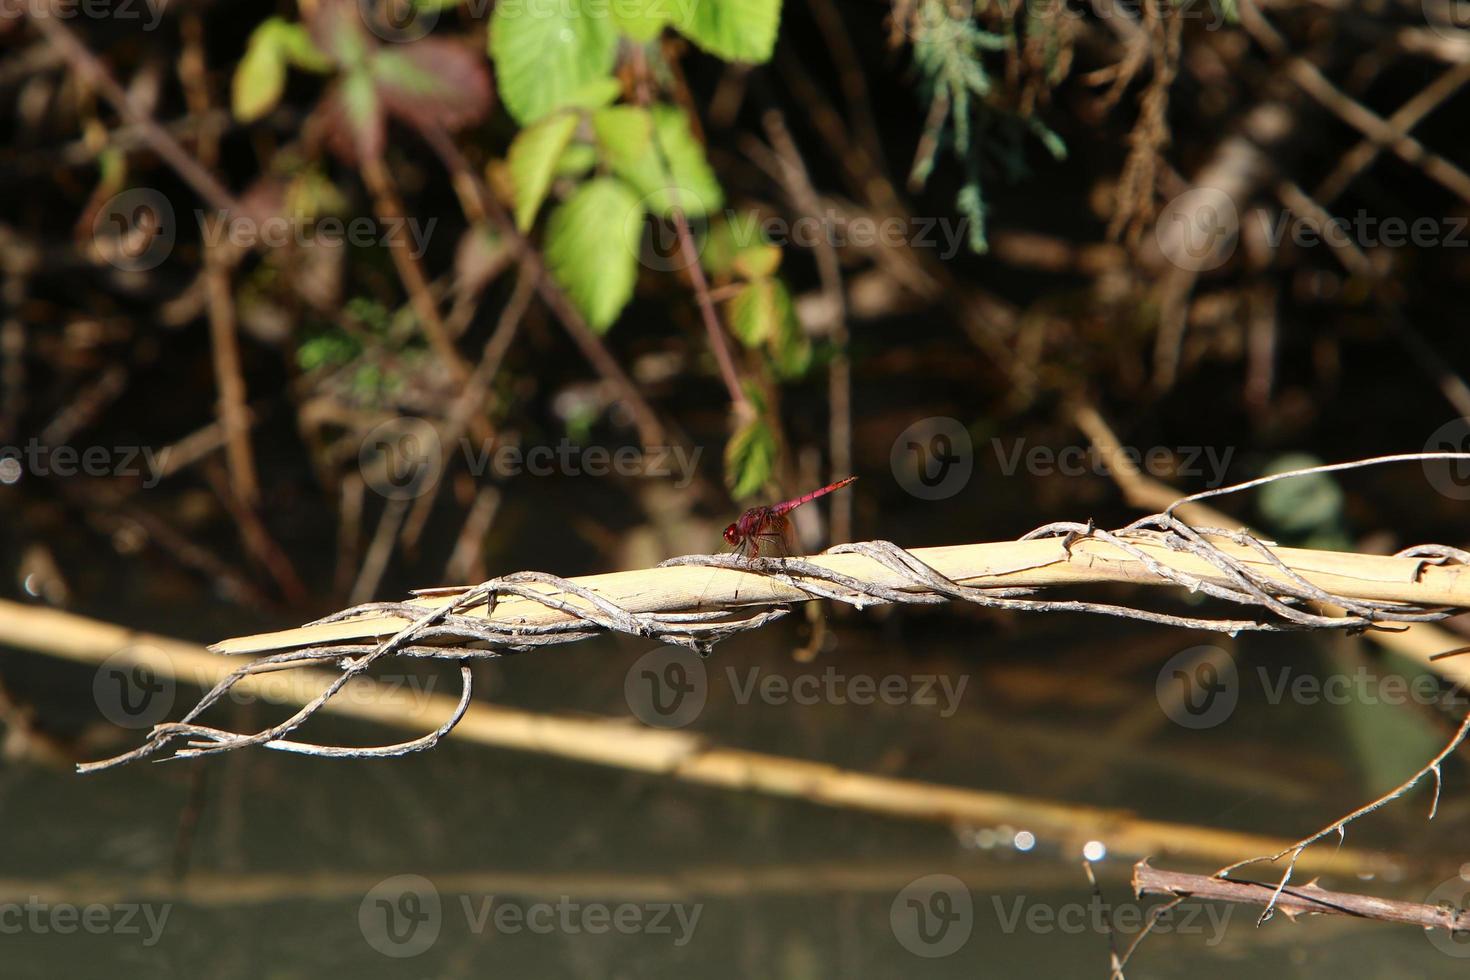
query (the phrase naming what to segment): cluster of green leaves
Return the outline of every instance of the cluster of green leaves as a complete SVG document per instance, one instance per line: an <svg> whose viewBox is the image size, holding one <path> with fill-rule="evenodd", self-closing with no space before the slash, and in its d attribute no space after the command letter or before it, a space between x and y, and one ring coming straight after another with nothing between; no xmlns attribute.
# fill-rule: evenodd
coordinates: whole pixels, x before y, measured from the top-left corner
<svg viewBox="0 0 1470 980"><path fill-rule="evenodd" d="M924 151L915 160L909 181L921 187L931 175L939 149L947 143L964 168L965 179L956 199L956 207L968 220L968 244L975 253L987 251L986 210L981 185L982 141L974 130L977 116L982 128L1003 120L984 101L993 89L984 61L985 53L1014 49L1018 43L1011 20L1005 19L1005 33L994 33L981 29L972 10L958 9L947 0L921 0L915 22L913 49L915 65L920 74L920 94L929 104L945 111L932 115ZM1022 119L1021 131L1036 136L1054 157L1061 160L1067 154L1063 141L1033 114ZM1010 137L1009 144L991 148L1010 154L1010 171L1022 169L1014 126L1000 126L1001 135Z"/></svg>
<svg viewBox="0 0 1470 980"><path fill-rule="evenodd" d="M789 290L778 274L783 252L764 235L755 212L730 215L712 225L702 253L702 264L712 281L731 294L725 302L725 318L732 332L748 350L761 351L772 372L781 379L804 376L813 359L812 343L801 327ZM725 451L725 470L732 495L739 500L757 495L773 479L778 453L778 443L759 386L747 383L746 396L754 411L749 417L739 420Z"/></svg>
<svg viewBox="0 0 1470 980"><path fill-rule="evenodd" d="M676 107L660 105L649 108L611 104L621 90L616 80L600 79L587 85L567 104L520 131L509 149L507 163L518 226L529 231L558 176L575 182L575 186L552 211L546 225L545 253L551 270L594 329L606 332L631 298L637 276L646 215L667 221L676 207L691 218L705 218L723 205L723 192L685 116Z"/></svg>
<svg viewBox="0 0 1470 980"><path fill-rule="evenodd" d="M646 226L668 229L677 212L694 225L709 276L733 291L724 308L732 333L780 378L800 377L811 364L812 346L800 328L790 293L779 277L781 250L749 228L739 229L719 218L725 195L684 112L673 104L627 105L616 71L623 55L636 50L657 66L661 57L657 39L670 29L717 58L754 64L771 59L783 10L778 0L499 0L490 18L487 48L500 99L517 126L502 172L520 231L530 233L540 220L547 266L594 330L607 331L635 293ZM377 159L383 151L388 116L414 126L439 125L449 129L480 119L488 107L488 71L458 40L431 37L385 46L370 32L353 0L318 0L300 25L274 16L255 29L233 79L233 108L242 122L262 118L281 101L289 67L331 77L321 112L333 145L346 160ZM774 431L760 411L742 421L727 451L737 497L755 492L770 478L778 448ZM345 368L357 361L363 352L354 339L326 330L303 342L298 354L302 368ZM417 0L423 9L455 7L457 0Z"/></svg>
<svg viewBox="0 0 1470 980"><path fill-rule="evenodd" d="M612 76L621 39L646 45L669 26L709 53L733 62L764 63L772 54L780 20L781 0L508 0L497 4L490 23L489 50L496 69L500 96L512 116L523 126L532 124L555 109L575 106L588 85Z"/></svg>
<svg viewBox="0 0 1470 980"><path fill-rule="evenodd" d="M243 121L255 120L272 110L283 94L288 65L317 74L334 74L334 83L324 97L323 107L329 135L340 154L350 159L376 159L383 152L387 116L393 116L413 126L440 126L451 129L482 119L489 106L489 75L481 60L459 42L429 37L409 44L382 46L367 28L357 4L341 0L321 0L305 24L292 23L278 17L269 18L252 33L231 85L234 116Z"/></svg>
<svg viewBox="0 0 1470 980"><path fill-rule="evenodd" d="M712 227L702 255L703 266L716 283L727 283L735 290L725 305L726 319L734 335L750 350L764 350L775 373L781 378L796 378L805 374L812 361L812 344L802 329L789 291L778 275L783 252L764 235L753 211L720 220Z"/></svg>
<svg viewBox="0 0 1470 980"><path fill-rule="evenodd" d="M249 122L264 116L278 103L284 90L288 65L313 73L325 74L333 70L333 62L315 46L305 26L277 17L271 17L259 25L251 35L244 55L238 65L232 81L232 106L235 117L242 122Z"/></svg>
<svg viewBox="0 0 1470 980"><path fill-rule="evenodd" d="M426 354L410 312L406 310L393 311L378 301L364 297L354 297L343 308L344 321L355 326L351 333L341 325L323 322L310 323L296 349L297 366L304 372L316 372L334 377L338 388L361 404L382 408L404 385L406 376L419 368Z"/></svg>
<svg viewBox="0 0 1470 980"><path fill-rule="evenodd" d="M732 61L762 62L772 54L781 12L780 0L623 0L610 4L596 0L520 0L496 5L488 41L503 103L523 128L510 146L507 162L517 225L530 231L557 178L575 183L546 220L545 251L550 269L595 331L608 330L634 294L646 217L667 222L676 209L692 220L709 217L724 204L723 192L684 114L674 105L636 106L616 103L623 88L612 76L622 43L647 45L669 26L705 50Z"/></svg>
<svg viewBox="0 0 1470 980"><path fill-rule="evenodd" d="M734 289L725 306L725 321L745 348L762 351L776 376L787 378L803 375L812 361L811 344L800 327L790 293L778 275L782 252L755 229L754 221L730 221L718 216L724 193L684 113L674 105L619 105L622 86L612 77L621 44L643 44L651 61L658 57L650 42L668 26L710 53L729 60L756 63L770 59L780 19L781 0L621 0L610 5L594 0L525 1L498 4L491 23L490 49L505 106L522 127L508 150L506 168L518 227L530 232L558 181L566 184L544 225L544 249L549 268L595 331L606 332L634 295L646 223L651 219L666 231L676 211L709 227L700 246L701 262L713 281ZM755 411L741 418L725 452L727 482L736 498L752 497L771 480L778 454L778 440L756 383L748 385L747 397Z"/></svg>

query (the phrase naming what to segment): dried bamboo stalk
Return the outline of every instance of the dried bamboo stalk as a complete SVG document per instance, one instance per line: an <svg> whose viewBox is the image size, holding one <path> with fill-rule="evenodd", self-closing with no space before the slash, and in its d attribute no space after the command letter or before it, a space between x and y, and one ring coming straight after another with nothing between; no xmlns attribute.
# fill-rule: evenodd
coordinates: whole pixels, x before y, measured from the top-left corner
<svg viewBox="0 0 1470 980"><path fill-rule="evenodd" d="M449 736L485 745L522 750L635 771L658 773L690 783L754 792L902 818L983 827L1003 824L1032 831L1040 844L1076 851L1089 840L1103 840L1114 854L1136 856L1167 854L1215 863L1237 859L1241 854L1276 853L1291 843L1271 837L1140 818L1130 812L868 774L819 763L718 746L691 732L637 728L622 720L561 717L474 702ZM230 674L237 664L184 640L146 633L52 609L0 600L0 623L7 644L85 663L145 666L156 674L209 688ZM434 727L455 710L456 698L438 694L410 700L390 696L372 681L357 677L345 694L325 703L324 711L411 731ZM301 705L318 695L337 675L300 667L294 670L244 675L235 690L271 703ZM1383 852L1318 847L1302 854L1297 866L1319 872L1360 873L1403 873L1403 860Z"/></svg>
<svg viewBox="0 0 1470 980"><path fill-rule="evenodd" d="M1044 588L1103 582L1177 586L1150 570L1139 560L1106 541L1086 538L1064 545L1061 538L1037 539L914 549L911 554L956 582L977 587ZM1426 607L1470 608L1470 577L1463 566L1431 564L1419 559L1277 547L1274 552L1291 570L1322 590L1344 598L1406 603ZM661 567L581 577L570 580L633 613L675 612L807 602L811 595L766 576L732 569ZM408 622L396 616L375 616L224 640L209 649L225 654L257 654L310 646L388 638ZM911 582L864 555L816 555L806 560L822 567L889 588L917 591ZM1223 587L1232 584L1218 568L1194 555L1171 549L1142 537L1132 541L1153 560L1180 573ZM570 621L570 615L518 597L502 597L489 618L501 622L531 626ZM1252 549L1217 537L1209 539L1220 551L1286 587L1286 577ZM451 593L416 597L411 604L427 610L444 606L453 600ZM466 615L485 618L484 605L469 610ZM571 606L584 606L577 597L565 596Z"/></svg>

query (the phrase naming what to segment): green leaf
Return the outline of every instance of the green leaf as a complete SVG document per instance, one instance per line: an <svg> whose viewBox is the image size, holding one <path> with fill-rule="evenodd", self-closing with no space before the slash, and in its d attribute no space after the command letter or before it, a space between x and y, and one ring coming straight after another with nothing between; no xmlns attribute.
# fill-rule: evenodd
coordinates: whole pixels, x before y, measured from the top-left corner
<svg viewBox="0 0 1470 980"><path fill-rule="evenodd" d="M733 497L738 500L748 498L759 492L769 481L773 472L777 453L776 440L770 429L760 417L756 416L740 426L727 444L725 452L725 478Z"/></svg>
<svg viewBox="0 0 1470 980"><path fill-rule="evenodd" d="M773 364L779 376L789 379L803 376L810 367L812 359L812 345L802 326L788 291L780 279L769 279L771 290L773 294L769 301L774 311L773 333L769 345Z"/></svg>
<svg viewBox="0 0 1470 980"><path fill-rule="evenodd" d="M360 67L348 71L342 76L334 98L335 105L330 115L342 119L341 135L357 161L362 161L380 158L385 142L385 124L382 107L370 70Z"/></svg>
<svg viewBox="0 0 1470 980"><path fill-rule="evenodd" d="M706 159L703 147L694 136L682 111L674 106L660 105L652 108L654 142L650 152L634 160L613 161L614 170L634 187L650 209L663 217L671 216L675 203L686 215L699 217L717 210L723 205L723 193Z"/></svg>
<svg viewBox="0 0 1470 980"><path fill-rule="evenodd" d="M653 129L653 118L647 110L632 106L610 106L598 110L592 114L592 125L598 142L603 149L610 164L615 168L636 166L638 162L651 152L651 140Z"/></svg>
<svg viewBox="0 0 1470 980"><path fill-rule="evenodd" d="M622 93L622 84L615 78L596 78L569 94L567 105L571 107L593 110L612 104Z"/></svg>
<svg viewBox="0 0 1470 980"><path fill-rule="evenodd" d="M369 38L366 24L355 4L339 2L325 2L312 5L307 22L313 42L336 66L346 69L360 67L377 45Z"/></svg>
<svg viewBox="0 0 1470 980"><path fill-rule="evenodd" d="M802 328L789 293L784 284L777 278L759 278L748 283L727 305L730 329L748 349L766 345L777 372L784 377L796 377L805 373L810 364L812 355L811 344Z"/></svg>
<svg viewBox="0 0 1470 980"><path fill-rule="evenodd" d="M781 249L775 245L767 243L758 243L740 250L735 256L732 265L735 272L748 279L761 279L773 276L779 268L782 257Z"/></svg>
<svg viewBox="0 0 1470 980"><path fill-rule="evenodd" d="M314 73L323 74L332 71L335 66L331 59L317 47L304 25L288 22L280 18L272 18L265 23L277 23L274 31L278 39L279 48L287 61L296 68Z"/></svg>
<svg viewBox="0 0 1470 980"><path fill-rule="evenodd" d="M707 272L714 276L726 276L736 272L736 260L748 249L768 246L770 242L761 225L760 215L755 210L746 210L739 212L730 212L712 222L703 244L702 263Z"/></svg>
<svg viewBox="0 0 1470 980"><path fill-rule="evenodd" d="M672 21L677 30L703 49L726 60L758 64L770 60L778 32L781 12L781 0L679 0L673 3Z"/></svg>
<svg viewBox="0 0 1470 980"><path fill-rule="evenodd" d="M501 98L514 119L526 126L557 108L570 105L585 86L610 74L616 59L617 34L603 7L590 0L514 0L496 5L490 22L489 51L495 65Z"/></svg>
<svg viewBox="0 0 1470 980"><path fill-rule="evenodd" d="M565 177L580 177L591 171L597 162L597 151L592 145L584 143L574 143L564 151L556 166L556 176Z"/></svg>
<svg viewBox="0 0 1470 980"><path fill-rule="evenodd" d="M278 103L284 88L286 73L286 62L277 25L283 22L278 18L271 18L260 25L252 32L246 50L237 67L232 82L232 108L235 118L242 122L251 122L267 114Z"/></svg>
<svg viewBox="0 0 1470 980"><path fill-rule="evenodd" d="M507 164L514 192L516 226L523 232L530 228L550 187L557 165L570 142L578 124L578 117L572 113L561 113L549 117L521 131L509 146Z"/></svg>
<svg viewBox="0 0 1470 980"><path fill-rule="evenodd" d="M551 271L595 331L605 332L614 322L634 292L642 230L642 206L636 196L617 179L606 177L587 182L553 212L547 226L545 252Z"/></svg>
<svg viewBox="0 0 1470 980"><path fill-rule="evenodd" d="M771 305L763 282L748 283L729 300L727 308L730 329L747 348L758 348L772 336L773 324Z"/></svg>
<svg viewBox="0 0 1470 980"><path fill-rule="evenodd" d="M438 125L451 130L480 121L488 110L490 102L490 78L482 57L463 44L448 39L426 38L414 42L380 49L367 60L380 96L388 111L406 123L420 127Z"/></svg>
<svg viewBox="0 0 1470 980"><path fill-rule="evenodd" d="M615 0L611 6L614 22L622 33L635 41L646 44L656 38L670 19L669 7L671 3L689 2L686 0Z"/></svg>
<svg viewBox="0 0 1470 980"><path fill-rule="evenodd" d="M1267 484L1259 490L1258 507L1271 530L1290 535L1301 535L1335 529L1343 523L1344 492L1330 474L1315 473ZM1308 454L1286 454L1272 461L1264 472L1268 475L1321 465L1322 461Z"/></svg>

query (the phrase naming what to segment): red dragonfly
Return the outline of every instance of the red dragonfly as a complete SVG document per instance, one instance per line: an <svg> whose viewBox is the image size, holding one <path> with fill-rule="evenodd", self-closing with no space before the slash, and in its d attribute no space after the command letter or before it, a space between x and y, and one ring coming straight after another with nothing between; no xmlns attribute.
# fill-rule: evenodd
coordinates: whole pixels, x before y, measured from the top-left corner
<svg viewBox="0 0 1470 980"><path fill-rule="evenodd" d="M745 511L736 522L726 527L723 533L724 540L746 559L753 559L759 556L763 545L769 545L779 553L786 553L790 525L786 515L799 506L845 487L855 481L856 477L848 477L801 496L775 505L754 507Z"/></svg>

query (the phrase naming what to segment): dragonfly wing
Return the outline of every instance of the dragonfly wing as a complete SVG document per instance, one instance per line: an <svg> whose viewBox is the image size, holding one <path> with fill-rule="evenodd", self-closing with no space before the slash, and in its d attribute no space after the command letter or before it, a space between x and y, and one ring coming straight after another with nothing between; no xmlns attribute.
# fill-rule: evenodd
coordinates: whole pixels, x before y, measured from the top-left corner
<svg viewBox="0 0 1470 980"><path fill-rule="evenodd" d="M759 551L770 557L794 557L801 553L796 541L792 523L783 516L773 516L756 538Z"/></svg>

